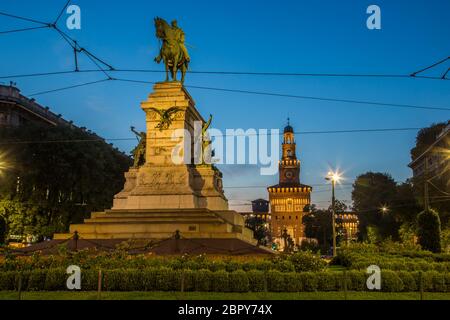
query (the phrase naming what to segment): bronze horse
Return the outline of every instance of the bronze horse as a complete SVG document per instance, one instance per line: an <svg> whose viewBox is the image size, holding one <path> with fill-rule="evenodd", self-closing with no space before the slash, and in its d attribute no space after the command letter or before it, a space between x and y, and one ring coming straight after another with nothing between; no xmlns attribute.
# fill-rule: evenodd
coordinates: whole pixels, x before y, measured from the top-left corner
<svg viewBox="0 0 450 320"><path fill-rule="evenodd" d="M187 60L183 50L182 50L181 46L184 41L184 35L181 29L172 27L163 19L158 17L154 19L155 23L156 33L157 38L162 40L162 46L159 54L154 60L159 63L163 60L165 65L166 77L166 82L169 81L169 69L171 75L172 81L177 81L177 72L181 71L182 78L180 82L184 83L185 75L188 68L189 61Z"/></svg>

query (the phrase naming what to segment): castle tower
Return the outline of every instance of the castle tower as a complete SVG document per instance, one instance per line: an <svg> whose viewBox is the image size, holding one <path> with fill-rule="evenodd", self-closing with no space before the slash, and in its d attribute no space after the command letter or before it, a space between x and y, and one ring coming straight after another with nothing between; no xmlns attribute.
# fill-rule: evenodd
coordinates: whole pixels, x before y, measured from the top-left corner
<svg viewBox="0 0 450 320"><path fill-rule="evenodd" d="M283 234L287 233L292 239L296 245L300 245L304 236L302 219L305 213L305 206L310 205L310 196L312 189L311 187L300 183L300 168L301 162L297 159L296 152L296 142L293 128L290 124L288 118L288 125L284 128L282 148L282 156L279 165L279 184L272 186L268 188L271 211L271 230L273 241L283 248L285 244Z"/></svg>

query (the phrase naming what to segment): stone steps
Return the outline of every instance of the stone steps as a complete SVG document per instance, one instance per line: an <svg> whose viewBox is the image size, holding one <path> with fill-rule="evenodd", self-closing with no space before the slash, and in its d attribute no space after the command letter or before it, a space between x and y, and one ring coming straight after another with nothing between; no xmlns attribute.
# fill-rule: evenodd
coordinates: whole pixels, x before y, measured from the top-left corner
<svg viewBox="0 0 450 320"><path fill-rule="evenodd" d="M95 239L124 239L149 240L161 240L168 239L174 236L174 234L169 232L153 232L149 233L143 232L123 232L114 234L108 233L83 233L80 237L80 239L90 239L95 241ZM212 234L208 232L203 233L195 232L183 232L182 237L186 239L237 239L244 240L255 245L257 243L252 239L250 240L244 236L240 233L236 232L219 232ZM55 237L56 240L62 240L71 238L74 235L69 233L67 234L56 234Z"/></svg>
<svg viewBox="0 0 450 320"><path fill-rule="evenodd" d="M213 223L220 224L224 222L219 219L212 219L214 218L209 219L205 218L189 219L184 219L179 217L175 219L171 218L152 218L144 219L139 217L131 218L114 218L105 218L85 219L83 223L90 224L113 224L117 223L126 224L144 224L149 223L162 224L171 223L169 222L178 223L190 223L194 224L203 223Z"/></svg>

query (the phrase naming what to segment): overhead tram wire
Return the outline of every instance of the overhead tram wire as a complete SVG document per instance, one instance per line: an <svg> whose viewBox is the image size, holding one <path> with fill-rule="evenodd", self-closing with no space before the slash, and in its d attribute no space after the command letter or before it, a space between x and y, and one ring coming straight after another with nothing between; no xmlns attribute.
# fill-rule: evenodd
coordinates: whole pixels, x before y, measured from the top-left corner
<svg viewBox="0 0 450 320"><path fill-rule="evenodd" d="M196 74L219 75L240 75L263 76L287 76L310 77L357 77L380 78L392 78L415 79L450 80L447 78L427 76L415 76L413 77L409 75L399 74L354 74L322 73L293 73L271 72L262 72L228 71L198 71L190 70L186 73ZM63 71L47 72L24 74L0 76L0 79L6 79L45 76L64 74L90 72L102 72L102 70L95 69L79 70L77 71L73 70ZM108 66L109 72L126 73L165 73L165 70L141 69L117 69L102 61L102 63ZM73 44L69 42L70 46L73 47ZM450 71L449 69L445 75ZM97 61L99 60L96 56Z"/></svg>
<svg viewBox="0 0 450 320"><path fill-rule="evenodd" d="M450 66L444 74L443 73L442 79L446 80L450 80L446 78L447 75L450 71Z"/></svg>
<svg viewBox="0 0 450 320"><path fill-rule="evenodd" d="M450 56L447 56L447 57L431 65L419 70L415 72L410 75L411 77L415 77L419 74L424 72L437 66L444 63L445 62L450 60ZM441 78L439 79L450 80L446 78L446 76L448 72L448 69Z"/></svg>
<svg viewBox="0 0 450 320"><path fill-rule="evenodd" d="M20 16L11 14L4 12L0 12L0 15L8 17L25 21L32 22L38 24L49 26L51 26L51 24L46 22L41 21L34 19Z"/></svg>
<svg viewBox="0 0 450 320"><path fill-rule="evenodd" d="M216 91L259 95L281 97L299 99L320 101L333 102L337 102L353 104L364 104L374 106L388 107L429 110L450 111L450 108L445 107L423 106L407 104L388 103L382 102L368 101L349 99L328 98L326 97L308 96L258 91L254 91L222 88L188 85L184 85L187 88ZM99 71L103 72L108 78L104 80L112 80L124 82L143 84L156 84L156 81L149 81L118 78L111 77L107 72L115 71L102 69L92 58L91 60L99 67ZM31 96L41 95L64 90L67 90L81 86L81 85L77 86L70 86L63 88L48 90L36 93ZM80 72L78 71L74 71L70 72L42 73L38 75L66 74ZM97 83L96 81L91 83L87 83L82 86ZM0 79L4 79L7 77L0 77ZM88 72L93 72L93 70L89 70Z"/></svg>
<svg viewBox="0 0 450 320"><path fill-rule="evenodd" d="M66 4L64 6L61 10L59 14L55 20L53 24L56 25L57 25L58 22L61 17L68 6L70 4L71 0L67 0Z"/></svg>
<svg viewBox="0 0 450 320"><path fill-rule="evenodd" d="M248 94L283 97L299 99L304 99L322 101L372 105L377 106L404 108L409 108L433 110L439 110L450 111L450 108L421 106L405 104L398 104L378 102L347 99L342 99L318 97L306 96L269 92L243 90L197 86L185 86L189 88ZM80 47L75 39L71 37L58 28L57 23L62 13L57 18L54 23L48 23L28 18L18 16L2 12L0 14L14 18L28 21L44 25L53 29L69 44L74 51L76 68L73 72L79 72L76 56L78 52L83 52L97 67L99 72L103 72L107 78L106 80L117 80L125 82L144 83L155 83L155 82L126 79L117 79L110 76L107 72L116 71L113 67L84 48ZM343 74L339 76L362 76L385 77L418 77L417 75L446 61L449 57L446 58L428 67L415 72L409 76L403 75L369 75ZM35 93L34 96L38 95L61 91L97 83L101 81L94 81L94 82L62 88ZM261 75L280 75L283 73L273 73L263 72L259 73L253 72L249 72L246 74ZM286 73L283 75L307 75L311 76L319 74L315 74ZM110 70L104 70L98 63L105 65ZM320 74L323 76L338 76L338 74ZM70 1L67 1L61 12L66 8ZM229 72L229 74L245 74L238 72ZM448 71L440 79L449 80L445 77ZM138 72L145 72L145 70L135 70ZM226 72L214 72L224 74ZM424 77L428 79L433 77ZM126 71L131 72L131 70Z"/></svg>
<svg viewBox="0 0 450 320"><path fill-rule="evenodd" d="M10 30L4 31L0 31L0 34L5 34L16 33L28 31L40 29L48 29L51 27L47 26L41 26L37 27L33 27L17 29Z"/></svg>
<svg viewBox="0 0 450 320"><path fill-rule="evenodd" d="M136 139L134 136L129 138L108 138L86 139L44 140L35 141L27 140L22 140L0 141L0 145L28 144L39 144L62 143L84 143L88 142L123 141L135 141ZM342 131L337 130L323 131L295 132L296 135L309 134L328 134L351 133L357 133L380 132L390 132L413 131L417 131L422 128L383 128L381 129L366 129L340 130ZM100 80L95 82L98 83L109 81L109 79ZM171 139L171 137L161 137L160 139ZM244 134L234 135L235 136L245 136ZM280 137L283 133L279 132L278 134ZM223 134L224 137L232 135ZM81 86L85 84L81 84L77 86ZM212 136L213 138L217 136Z"/></svg>
<svg viewBox="0 0 450 320"><path fill-rule="evenodd" d="M45 94L57 92L80 87L87 86L104 82L111 80L112 79L107 78L105 79L95 81L87 82L79 84L66 87L59 88L45 91L40 92L28 95L31 97Z"/></svg>
<svg viewBox="0 0 450 320"><path fill-rule="evenodd" d="M423 106L404 104L388 103L371 101L367 101L347 99L342 99L321 97L287 94L270 92L245 90L210 87L189 85L185 85L186 88L198 89L207 90L238 93L259 95L281 97L310 100L333 102L338 102L356 104L363 104L386 107L409 108L414 109L437 110L446 111L450 111L450 108L443 107ZM157 84L153 81L135 80L131 79L116 78L115 80L123 82L137 83L144 84Z"/></svg>
<svg viewBox="0 0 450 320"><path fill-rule="evenodd" d="M356 74L346 73L342 74L332 73L294 73L272 72L250 72L228 71L186 71L195 74L195 73L204 74L253 75L278 76L310 76L317 77L315 76L324 77L370 77L393 78L417 78L443 80L449 80L446 76L450 69L447 70L442 77L418 76L418 74L423 72L445 62L445 61L450 60L450 56L449 56L427 67L408 75L402 74ZM58 22L71 0L68 0L62 8L59 14L53 23L45 22L30 18L15 15L4 12L0 12L0 15L31 22L43 25L54 29L62 35L71 39L75 44L75 48L77 42L57 27ZM81 48L85 53L106 66L111 70L116 70L109 64L100 59L85 49ZM138 69L123 69L122 72L163 72L165 71ZM32 28L28 29L32 31Z"/></svg>
<svg viewBox="0 0 450 320"><path fill-rule="evenodd" d="M68 0L53 23L44 22L29 18L18 16L3 12L0 12L0 15L2 15L17 19L23 20L43 25L47 27L56 31L71 47L74 51L75 58L75 63L76 67L74 71L78 73L77 53L84 53L99 69L99 71L105 73L108 79L113 79L110 75L106 73L104 69L98 65L98 62L106 66L111 70L115 69L103 60L99 58L86 49L78 45L77 41L64 32L59 28L57 24L65 10L69 4L71 0ZM30 28L29 30L35 30Z"/></svg>

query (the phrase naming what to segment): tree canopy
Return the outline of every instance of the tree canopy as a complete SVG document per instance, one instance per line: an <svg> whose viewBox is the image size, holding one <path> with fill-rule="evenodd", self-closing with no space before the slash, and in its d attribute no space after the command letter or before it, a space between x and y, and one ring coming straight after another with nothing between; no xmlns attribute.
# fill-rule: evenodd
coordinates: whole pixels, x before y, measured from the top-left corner
<svg viewBox="0 0 450 320"><path fill-rule="evenodd" d="M368 234L368 227L376 228L377 235L383 239L390 238L396 241L400 239L399 231L401 224L406 222L413 223L417 214L420 210L417 204L411 184L405 183L398 185L390 175L385 173L380 173L368 172L357 177L353 185L352 198L355 210L358 214L360 222L360 236L361 240L367 240Z"/></svg>
<svg viewBox="0 0 450 320"><path fill-rule="evenodd" d="M80 129L62 126L46 127L27 124L19 128L0 128L1 149L5 161L8 165L2 177L2 183L0 187L0 215L4 217L10 234L33 234L39 236L50 236L55 232L65 232L70 224L81 222L91 211L102 210L111 206L113 197L123 187L124 179L123 174L131 164L130 158L112 147L98 137Z"/></svg>
<svg viewBox="0 0 450 320"><path fill-rule="evenodd" d="M437 137L447 125L447 123L437 123L422 129L418 133L416 139L416 145L411 151L411 159L414 160L426 151L430 146L430 145L434 143Z"/></svg>
<svg viewBox="0 0 450 320"><path fill-rule="evenodd" d="M419 243L424 250L428 250L437 253L441 252L441 238L440 240L441 233L441 229L439 215L433 210L422 211L418 216L418 233Z"/></svg>

